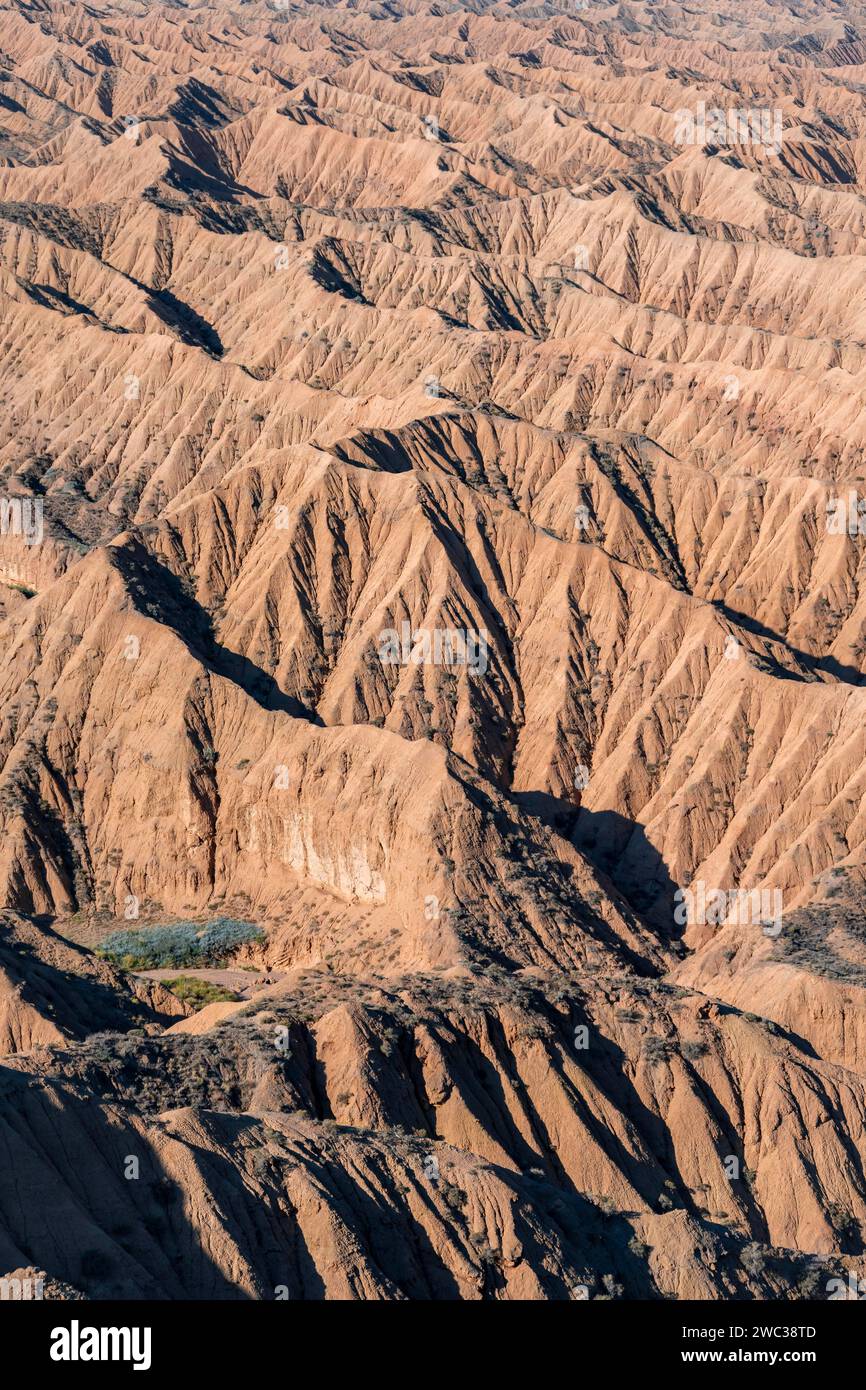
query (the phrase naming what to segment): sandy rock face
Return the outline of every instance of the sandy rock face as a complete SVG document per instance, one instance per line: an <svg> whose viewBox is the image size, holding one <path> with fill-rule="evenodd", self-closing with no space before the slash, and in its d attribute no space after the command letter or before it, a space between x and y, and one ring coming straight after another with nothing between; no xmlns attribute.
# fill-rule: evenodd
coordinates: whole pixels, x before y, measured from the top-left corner
<svg viewBox="0 0 866 1390"><path fill-rule="evenodd" d="M823 1297L866 1258L864 666L866 122L862 109L862 6L737 7L517 4L152 4L43 5L0 9L0 1127L0 1260L14 1295L40 1280L47 1297L471 1299Z"/></svg>
<svg viewBox="0 0 866 1390"><path fill-rule="evenodd" d="M543 977L470 973L463 981L419 973L373 986L321 973L287 977L279 992L193 1035L176 1027L160 1039L103 1034L73 1048L7 1059L2 1102L24 1107L17 1144L39 1145L31 1183L36 1193L57 1187L64 1205L69 1182L42 1136L50 1117L85 1167L76 1223L58 1260L64 1279L84 1278L88 1291L126 1290L125 1296L281 1297L386 1298L494 1298L802 1296L860 1261L847 1244L866 1207L862 1167L851 1155L862 1145L863 1085L852 1073L824 1062L806 1074L796 1044L681 987L573 977ZM6 1258L55 1238L11 1185L0 1197L6 1229L19 1233ZM84 1233L98 1255L76 1264ZM226 1207L228 1170L241 1184ZM588 1047L575 1048L579 1027L588 1028ZM371 1201L379 1214L371 1224L364 1212Z"/></svg>

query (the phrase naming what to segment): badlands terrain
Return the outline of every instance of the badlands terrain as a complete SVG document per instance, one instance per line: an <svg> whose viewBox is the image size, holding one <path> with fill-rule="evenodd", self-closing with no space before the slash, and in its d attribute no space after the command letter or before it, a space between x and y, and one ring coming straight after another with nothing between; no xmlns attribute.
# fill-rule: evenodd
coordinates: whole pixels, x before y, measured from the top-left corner
<svg viewBox="0 0 866 1390"><path fill-rule="evenodd" d="M45 1297L161 1299L823 1299L866 1266L866 7L832 0L598 4L534 0L0 1L0 1275L44 1282Z"/></svg>

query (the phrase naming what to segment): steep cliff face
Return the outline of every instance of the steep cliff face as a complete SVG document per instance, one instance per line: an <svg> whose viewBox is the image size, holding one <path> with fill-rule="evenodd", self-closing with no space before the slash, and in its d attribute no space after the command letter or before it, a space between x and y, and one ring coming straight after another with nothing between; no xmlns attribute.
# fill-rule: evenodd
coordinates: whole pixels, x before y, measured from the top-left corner
<svg viewBox="0 0 866 1390"><path fill-rule="evenodd" d="M862 6L681 6L502 3L155 4L0 0L0 1113L12 1179L0 1179L0 1272L41 1275L55 1296L334 1298L825 1297L830 1277L864 1260L864 675L866 129ZM223 960L195 955L208 923L226 918L262 928ZM182 922L188 954L153 961L134 934Z"/></svg>

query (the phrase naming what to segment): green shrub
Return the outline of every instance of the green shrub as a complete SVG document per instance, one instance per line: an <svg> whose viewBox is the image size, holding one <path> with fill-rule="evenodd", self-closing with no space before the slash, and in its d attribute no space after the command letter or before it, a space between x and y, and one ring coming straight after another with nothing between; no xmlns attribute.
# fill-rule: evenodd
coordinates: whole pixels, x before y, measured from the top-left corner
<svg viewBox="0 0 866 1390"><path fill-rule="evenodd" d="M755 1276L763 1272L766 1266L766 1255L760 1244L756 1242L751 1242L744 1247L741 1256L741 1263L748 1272Z"/></svg>
<svg viewBox="0 0 866 1390"><path fill-rule="evenodd" d="M673 1050L672 1044L668 1039L655 1035L649 1035L644 1039L643 1050L644 1056L650 1065L654 1066L668 1060Z"/></svg>
<svg viewBox="0 0 866 1390"><path fill-rule="evenodd" d="M164 982L165 986L181 1001L193 1005L197 1010L215 1002L235 1001L238 997L235 993L208 981L189 976L180 976Z"/></svg>
<svg viewBox="0 0 866 1390"><path fill-rule="evenodd" d="M206 926L196 923L179 923L158 927L119 931L107 936L96 953L127 970L137 970L192 966L215 968L224 965L235 949L249 941L263 939L264 933L253 924L229 918L217 918Z"/></svg>

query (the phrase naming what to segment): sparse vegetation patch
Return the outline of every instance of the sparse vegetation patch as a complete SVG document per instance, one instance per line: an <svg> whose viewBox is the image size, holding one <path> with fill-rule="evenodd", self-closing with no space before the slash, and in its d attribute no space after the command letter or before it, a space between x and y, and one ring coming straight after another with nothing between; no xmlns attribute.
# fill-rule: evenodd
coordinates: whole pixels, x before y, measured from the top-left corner
<svg viewBox="0 0 866 1390"><path fill-rule="evenodd" d="M203 927L201 923L179 923L158 927L119 931L111 934L100 945L96 953L126 970L140 970L192 966L217 968L225 964L240 946L264 937L262 930L251 923L229 918L218 918Z"/></svg>

